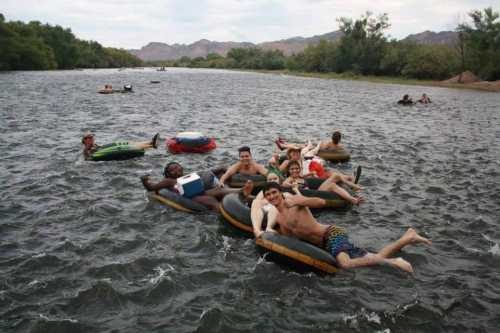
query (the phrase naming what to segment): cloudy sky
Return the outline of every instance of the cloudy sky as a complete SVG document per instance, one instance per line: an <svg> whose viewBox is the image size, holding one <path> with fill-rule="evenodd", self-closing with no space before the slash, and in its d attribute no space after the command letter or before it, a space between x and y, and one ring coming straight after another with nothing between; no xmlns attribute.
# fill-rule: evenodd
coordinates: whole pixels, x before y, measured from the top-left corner
<svg viewBox="0 0 500 333"><path fill-rule="evenodd" d="M457 24L467 18L467 13L474 9L493 7L496 11L500 11L500 0L352 0L350 4L346 1L332 0L77 0L0 0L0 9L7 21L18 20L26 22L33 20L70 28L79 39L95 40L105 46L124 48L139 48L152 41L171 44L178 43L189 44L203 38L216 41L244 41L257 43L299 36L307 37L333 31L338 29L337 17L357 18L368 10L375 14L388 13L391 26L387 33L394 38L404 38L409 34L430 30L434 31L453 30Z"/></svg>

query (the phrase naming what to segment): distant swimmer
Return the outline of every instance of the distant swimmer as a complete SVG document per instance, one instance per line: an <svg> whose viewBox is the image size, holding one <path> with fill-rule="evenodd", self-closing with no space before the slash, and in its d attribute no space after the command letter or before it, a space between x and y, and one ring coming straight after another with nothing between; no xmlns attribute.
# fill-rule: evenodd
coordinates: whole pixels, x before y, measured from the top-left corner
<svg viewBox="0 0 500 333"><path fill-rule="evenodd" d="M417 101L420 103L426 104L431 103L431 99L424 93L420 99Z"/></svg>
<svg viewBox="0 0 500 333"><path fill-rule="evenodd" d="M410 98L408 94L405 94L403 97L403 99L398 101L397 104L404 105L413 105L414 103L412 99Z"/></svg>
<svg viewBox="0 0 500 333"><path fill-rule="evenodd" d="M331 142L322 142L320 146L320 149L337 149L344 148L342 144L340 143L341 139L342 136L340 131L334 131L331 138Z"/></svg>

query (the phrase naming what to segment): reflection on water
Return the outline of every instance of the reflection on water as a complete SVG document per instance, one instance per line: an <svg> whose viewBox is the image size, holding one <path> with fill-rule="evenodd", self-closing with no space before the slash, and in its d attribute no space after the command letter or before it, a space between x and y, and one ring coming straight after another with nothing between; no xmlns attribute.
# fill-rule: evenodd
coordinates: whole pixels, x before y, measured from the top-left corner
<svg viewBox="0 0 500 333"><path fill-rule="evenodd" d="M494 93L302 78L223 71L175 69L164 72L131 69L0 73L0 180L2 185L0 208L0 332L103 331L273 331L315 332L320 331L495 331L500 319L500 270L498 217L500 200L499 95ZM367 202L345 213L322 212L317 219L325 223L334 222L348 229L356 243L375 249L396 238L408 227L414 227L433 240L432 247L410 247L401 254L415 265L414 277L383 267L340 273L334 276L299 273L260 258L253 241L235 232L215 215L186 215L147 201L138 176L147 173L159 178L165 161L176 159L191 171L234 162L237 147L250 143L256 159L263 162L272 154L272 142L278 135L293 140L328 139L333 129L340 129L353 157L352 162L338 167L350 173L358 163L364 166L362 181ZM168 155L164 146L137 160L88 163L80 157L80 138L84 131L93 129L100 144L121 139L143 141L159 130L163 138L185 130L199 130L216 137L219 148L209 155ZM432 104L398 108L395 103L405 92L415 97L425 92L434 100ZM101 95L96 93L106 82L118 88L129 83L134 86L134 94Z"/></svg>

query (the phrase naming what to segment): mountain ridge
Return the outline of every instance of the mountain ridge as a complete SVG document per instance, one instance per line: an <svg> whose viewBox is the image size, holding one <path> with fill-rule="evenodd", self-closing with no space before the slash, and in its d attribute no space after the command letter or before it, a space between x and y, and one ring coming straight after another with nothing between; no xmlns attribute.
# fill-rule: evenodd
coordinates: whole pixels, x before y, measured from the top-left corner
<svg viewBox="0 0 500 333"><path fill-rule="evenodd" d="M302 51L309 45L317 44L320 40L335 41L339 40L342 36L342 31L333 31L324 34L307 37L298 36L274 41L264 42L256 44L249 42L239 42L229 41L225 42L213 41L206 39L202 39L190 44L182 44L176 43L171 45L159 42L151 42L139 49L126 50L144 61L150 61L173 60L186 56L190 58L205 57L210 53L217 53L225 57L231 48L244 48L257 47L266 50L278 49L288 56ZM451 46L456 42L457 36L457 32L449 31L434 32L426 30L420 33L409 35L401 41L414 42L418 44L431 45L438 44Z"/></svg>

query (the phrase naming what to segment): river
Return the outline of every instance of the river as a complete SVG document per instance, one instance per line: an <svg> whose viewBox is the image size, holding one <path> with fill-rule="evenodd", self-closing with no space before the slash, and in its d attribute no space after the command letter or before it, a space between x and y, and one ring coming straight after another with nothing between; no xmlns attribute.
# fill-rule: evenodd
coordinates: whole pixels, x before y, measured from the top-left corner
<svg viewBox="0 0 500 333"><path fill-rule="evenodd" d="M20 72L0 72L0 332L425 332L497 332L500 321L500 94L433 87L393 85L217 70L169 69L165 72L147 69ZM412 227L433 241L433 245L406 247L399 255L411 262L415 271L412 275L387 267L366 268L329 275L297 272L292 268L261 258L253 240L234 230L215 214L189 215L149 201L138 177L147 173L159 181L164 163L175 159L192 171L233 163L237 158L237 147L250 144L256 161L265 162L271 155L274 140L279 136L292 140L327 140L334 129L342 130L344 143L352 152L352 161L338 167L349 174L358 165L364 166L361 181L366 202L346 212L320 212L318 221L345 226L355 243L377 250ZM119 140L142 141L159 131L163 141L158 150L149 150L144 157L127 161L87 162L81 158L81 135L88 130L94 131L98 144ZM184 130L198 130L215 137L219 148L209 154L171 156L165 149L164 139ZM394 103L406 92L417 99L425 91L434 103L401 108ZM116 87L132 83L135 93L102 95L95 92L108 83Z"/></svg>

